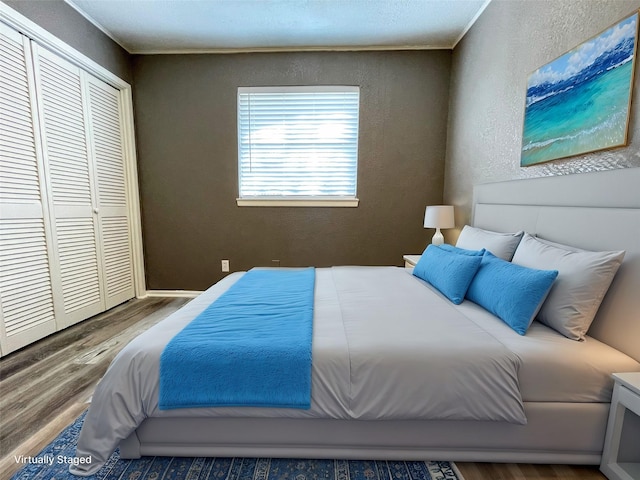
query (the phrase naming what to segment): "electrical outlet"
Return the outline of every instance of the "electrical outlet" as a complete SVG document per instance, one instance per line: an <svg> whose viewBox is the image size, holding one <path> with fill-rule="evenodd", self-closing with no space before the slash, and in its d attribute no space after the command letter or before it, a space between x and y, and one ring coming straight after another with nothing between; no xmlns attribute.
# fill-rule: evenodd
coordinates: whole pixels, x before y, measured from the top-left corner
<svg viewBox="0 0 640 480"><path fill-rule="evenodd" d="M230 267L229 260L221 260L221 264L222 272L228 272L230 271Z"/></svg>
<svg viewBox="0 0 640 480"><path fill-rule="evenodd" d="M273 260L271 261L272 263L272 267L280 267L280 260Z"/></svg>

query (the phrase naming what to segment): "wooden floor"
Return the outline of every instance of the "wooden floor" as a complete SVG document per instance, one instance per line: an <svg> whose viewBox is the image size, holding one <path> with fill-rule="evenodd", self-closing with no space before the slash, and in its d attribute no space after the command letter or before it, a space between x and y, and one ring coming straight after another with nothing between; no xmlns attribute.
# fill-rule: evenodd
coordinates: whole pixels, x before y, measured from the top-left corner
<svg viewBox="0 0 640 480"><path fill-rule="evenodd" d="M188 299L147 298L131 301L49 337L0 359L0 480L8 479L20 466L13 459L14 455L34 456L51 441L85 409L95 386L118 351L130 340L186 303ZM471 463L456 463L466 480L520 480L561 479L606 480L596 467L552 465Z"/></svg>

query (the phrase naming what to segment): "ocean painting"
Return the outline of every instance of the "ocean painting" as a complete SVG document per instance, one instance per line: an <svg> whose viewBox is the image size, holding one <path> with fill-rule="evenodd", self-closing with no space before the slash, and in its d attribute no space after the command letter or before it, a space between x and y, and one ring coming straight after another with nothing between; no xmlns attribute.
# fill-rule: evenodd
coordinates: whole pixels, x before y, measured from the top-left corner
<svg viewBox="0 0 640 480"><path fill-rule="evenodd" d="M522 167L594 151L626 145L633 79L638 27L638 12L534 72L528 79L521 160Z"/></svg>

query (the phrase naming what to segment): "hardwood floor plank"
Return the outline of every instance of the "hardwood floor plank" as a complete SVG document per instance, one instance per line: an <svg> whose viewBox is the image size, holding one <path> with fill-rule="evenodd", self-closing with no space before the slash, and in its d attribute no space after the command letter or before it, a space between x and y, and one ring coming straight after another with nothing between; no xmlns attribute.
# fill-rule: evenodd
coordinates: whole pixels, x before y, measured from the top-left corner
<svg viewBox="0 0 640 480"><path fill-rule="evenodd" d="M96 385L117 353L132 339L188 302L187 298L167 298L151 297L131 301L41 340L0 360L0 479L7 479L21 467L13 460L13 454L34 456L88 407L87 403ZM554 479L607 480L594 466L470 463L461 462L456 464L466 480L550 480Z"/></svg>
<svg viewBox="0 0 640 480"><path fill-rule="evenodd" d="M25 441L10 452L0 460L0 479L8 479L22 466L14 461L14 455L35 456L49 443L81 414L89 405L85 403L74 403L68 408L61 412L56 414L52 421L45 423L44 427L34 433Z"/></svg>
<svg viewBox="0 0 640 480"><path fill-rule="evenodd" d="M0 360L0 479L9 478L20 466L14 462L12 451L24 455L35 455L52 440L85 409L96 385L117 353L133 338L187 303L190 299L176 298L149 298L138 300L133 300L39 341Z"/></svg>
<svg viewBox="0 0 640 480"><path fill-rule="evenodd" d="M455 462L459 469L465 480L607 480L605 476L599 471L598 466L558 465L515 464L475 463Z"/></svg>

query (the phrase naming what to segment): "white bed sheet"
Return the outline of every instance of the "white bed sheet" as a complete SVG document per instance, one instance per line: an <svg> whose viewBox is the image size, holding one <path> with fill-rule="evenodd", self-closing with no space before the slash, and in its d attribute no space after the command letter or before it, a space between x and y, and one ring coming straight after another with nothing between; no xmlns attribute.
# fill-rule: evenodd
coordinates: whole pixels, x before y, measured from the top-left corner
<svg viewBox="0 0 640 480"><path fill-rule="evenodd" d="M125 438L147 417L255 417L324 418L378 420L424 419L433 420L487 420L523 424L526 420L518 385L519 357L430 288L400 267L336 267L316 270L316 281L313 342L312 401L310 410L262 408L211 408L158 410L158 367L160 354L170 339L239 278L242 274L232 274L165 320L139 336L120 352L97 387L78 442L77 456L92 456L90 471L81 466L71 468L73 473L90 474L106 459L121 440Z"/></svg>
<svg viewBox="0 0 640 480"><path fill-rule="evenodd" d="M524 336L520 336L498 318L472 302L465 300L457 309L496 338L519 357L522 362L519 372L520 391L524 402L545 402L610 403L613 386L612 373L617 372L640 371L640 363L627 355L589 336L583 342L569 339L535 320Z"/></svg>

